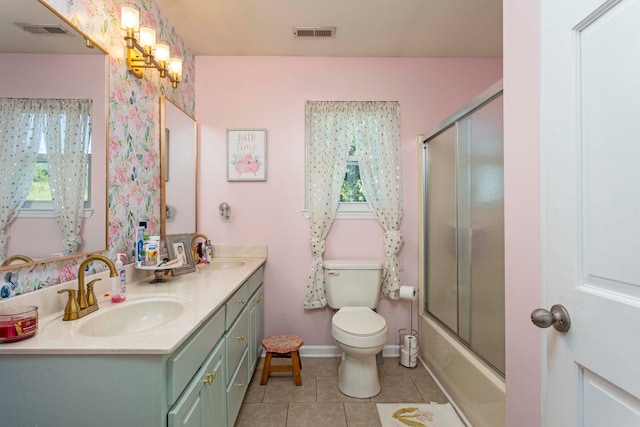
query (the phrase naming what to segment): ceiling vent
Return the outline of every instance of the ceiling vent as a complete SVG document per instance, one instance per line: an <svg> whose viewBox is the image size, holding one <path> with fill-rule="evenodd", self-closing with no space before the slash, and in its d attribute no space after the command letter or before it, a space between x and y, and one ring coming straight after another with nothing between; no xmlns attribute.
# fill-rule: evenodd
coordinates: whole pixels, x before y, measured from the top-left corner
<svg viewBox="0 0 640 427"><path fill-rule="evenodd" d="M331 38L335 37L336 27L298 27L293 29L293 33L295 38Z"/></svg>
<svg viewBox="0 0 640 427"><path fill-rule="evenodd" d="M34 24L16 23L16 25L23 29L23 30L32 34L44 34L61 35L67 35L69 31L59 25L53 24L54 25L46 24Z"/></svg>

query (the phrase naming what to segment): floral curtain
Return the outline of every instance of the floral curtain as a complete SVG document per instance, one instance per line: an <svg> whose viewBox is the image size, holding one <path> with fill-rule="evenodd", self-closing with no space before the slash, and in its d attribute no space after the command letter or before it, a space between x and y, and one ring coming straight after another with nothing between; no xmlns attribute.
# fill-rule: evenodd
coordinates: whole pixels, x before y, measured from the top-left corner
<svg viewBox="0 0 640 427"><path fill-rule="evenodd" d="M42 130L42 121L40 116L34 112L40 109L40 99L0 98L0 241L0 262L6 258L6 245L9 237L6 233L6 228L13 220L26 199L29 193L33 180Z"/></svg>
<svg viewBox="0 0 640 427"><path fill-rule="evenodd" d="M45 137L49 177L53 206L57 221L63 236L63 251L65 255L75 254L81 242L80 235L87 175L87 155L90 150L91 132L91 115L92 101L88 99L59 99L55 100L46 100L46 128Z"/></svg>
<svg viewBox="0 0 640 427"><path fill-rule="evenodd" d="M327 303L324 285L324 270L322 264L326 237L334 220L339 203L341 189L346 172L350 142L352 134L352 112L348 103L340 102L317 102L307 101L306 106L306 190L307 208L310 215L311 237L310 242L313 259L308 278L304 308L311 309L324 307Z"/></svg>
<svg viewBox="0 0 640 427"><path fill-rule="evenodd" d="M356 113L356 128L355 137L359 158L359 164L363 190L368 203L385 232L384 242L385 260L383 271L382 294L392 299L399 299L399 289L404 283L402 272L397 255L403 244L403 237L399 230L403 212L401 163L399 106L397 102L361 102Z"/></svg>

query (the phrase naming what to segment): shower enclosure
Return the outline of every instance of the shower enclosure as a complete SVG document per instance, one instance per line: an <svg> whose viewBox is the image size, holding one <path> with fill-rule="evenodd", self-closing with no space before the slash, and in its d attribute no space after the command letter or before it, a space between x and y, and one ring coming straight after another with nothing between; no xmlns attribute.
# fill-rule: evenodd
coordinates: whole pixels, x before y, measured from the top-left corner
<svg viewBox="0 0 640 427"><path fill-rule="evenodd" d="M423 311L420 325L423 356L437 378L475 425L500 425L496 418L486 423L477 420L484 418L476 414L488 408L495 414L503 404L505 361L504 251L503 152L503 110L502 87L501 81L449 118L422 140L423 166L422 198L423 236L421 255L424 270L422 274L424 285ZM490 398L491 390L496 390L496 399ZM469 384L476 377L484 379ZM481 383L487 378L489 385Z"/></svg>
<svg viewBox="0 0 640 427"><path fill-rule="evenodd" d="M500 372L504 374L504 256L503 167L502 97L500 93L458 119L425 141L425 153L428 170L426 177L426 263L426 311L443 323L480 357Z"/></svg>

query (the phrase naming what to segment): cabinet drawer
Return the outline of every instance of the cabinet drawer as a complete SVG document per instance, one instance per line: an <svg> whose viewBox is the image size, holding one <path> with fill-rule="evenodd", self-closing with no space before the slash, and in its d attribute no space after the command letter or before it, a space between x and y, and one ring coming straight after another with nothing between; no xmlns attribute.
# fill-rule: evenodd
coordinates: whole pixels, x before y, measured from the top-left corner
<svg viewBox="0 0 640 427"><path fill-rule="evenodd" d="M248 295L252 295L258 288L263 282L264 272L264 267L260 267L246 282L248 289Z"/></svg>
<svg viewBox="0 0 640 427"><path fill-rule="evenodd" d="M228 299L226 303L227 329L232 326L236 318L244 307L247 306L250 295L248 291L247 281Z"/></svg>
<svg viewBox="0 0 640 427"><path fill-rule="evenodd" d="M227 403L228 411L227 409L228 425L233 427L249 384L248 369L248 352L245 352L239 365L239 368L231 378L231 380L227 388Z"/></svg>
<svg viewBox="0 0 640 427"><path fill-rule="evenodd" d="M167 362L167 401L170 406L178 397L203 363L205 358L209 353L219 339L223 336L225 329L225 310L224 307L214 314L194 335L175 352L170 356Z"/></svg>
<svg viewBox="0 0 640 427"><path fill-rule="evenodd" d="M232 374L235 370L243 354L248 347L249 338L248 334L249 323L249 313L246 309L240 316L228 332L226 340L227 352L227 366L228 378L230 379Z"/></svg>

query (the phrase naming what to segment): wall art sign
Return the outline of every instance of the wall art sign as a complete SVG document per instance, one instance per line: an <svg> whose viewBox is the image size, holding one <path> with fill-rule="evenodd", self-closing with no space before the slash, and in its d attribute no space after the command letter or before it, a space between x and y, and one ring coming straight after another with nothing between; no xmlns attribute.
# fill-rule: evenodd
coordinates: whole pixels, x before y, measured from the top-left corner
<svg viewBox="0 0 640 427"><path fill-rule="evenodd" d="M266 181L266 129L227 129L227 181Z"/></svg>

